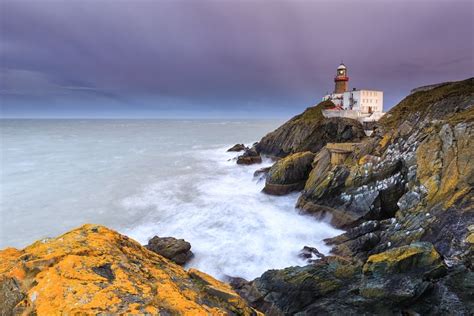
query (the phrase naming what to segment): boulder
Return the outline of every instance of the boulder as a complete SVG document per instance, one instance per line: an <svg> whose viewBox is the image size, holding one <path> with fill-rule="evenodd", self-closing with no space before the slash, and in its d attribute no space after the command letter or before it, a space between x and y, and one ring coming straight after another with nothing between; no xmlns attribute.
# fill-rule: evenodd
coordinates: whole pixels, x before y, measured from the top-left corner
<svg viewBox="0 0 474 316"><path fill-rule="evenodd" d="M121 314L140 315L259 315L256 311L247 305L230 286L196 270L186 271L180 266L145 248L135 241L103 226L89 224L73 230L56 238L38 241L22 250L8 249L0 251L0 315L116 315Z"/></svg>
<svg viewBox="0 0 474 316"><path fill-rule="evenodd" d="M246 149L244 153L244 154L241 155L237 157L237 164L245 165L249 165L258 163L262 163L262 159L255 147L251 147L253 148Z"/></svg>
<svg viewBox="0 0 474 316"><path fill-rule="evenodd" d="M280 160L273 165L269 171L266 179L266 183L263 192L273 195L284 195L294 191L301 190L304 186L312 167L312 162L315 156L312 152L303 152L290 155Z"/></svg>
<svg viewBox="0 0 474 316"><path fill-rule="evenodd" d="M166 258L171 260L180 265L183 265L189 261L193 257L193 253L191 251L191 244L183 239L178 239L171 237L161 237L155 236L150 239L148 243L145 247L150 250Z"/></svg>
<svg viewBox="0 0 474 316"><path fill-rule="evenodd" d="M246 150L248 148L243 144L237 144L233 146L226 151L228 152L238 152Z"/></svg>

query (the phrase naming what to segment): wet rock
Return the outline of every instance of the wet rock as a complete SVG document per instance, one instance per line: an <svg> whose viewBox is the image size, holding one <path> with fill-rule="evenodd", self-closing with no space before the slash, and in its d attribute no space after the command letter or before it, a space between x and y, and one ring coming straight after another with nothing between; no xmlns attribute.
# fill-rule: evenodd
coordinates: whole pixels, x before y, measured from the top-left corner
<svg viewBox="0 0 474 316"><path fill-rule="evenodd" d="M178 239L171 237L162 237L154 236L148 243L145 247L150 250L162 256L175 262L180 265L183 265L193 257L193 253L191 251L191 244L183 239Z"/></svg>
<svg viewBox="0 0 474 316"><path fill-rule="evenodd" d="M247 301L249 305L255 308L262 308L266 303L264 302L262 294L258 290L253 283L246 280L242 278L236 277L229 277L228 280L230 286L242 297ZM267 310L267 308L271 309L271 306L267 306L261 310ZM267 304L270 305L272 304Z"/></svg>
<svg viewBox="0 0 474 316"><path fill-rule="evenodd" d="M263 180L265 180L269 171L270 171L271 167L263 167L265 168L261 168L255 171L253 175L258 181Z"/></svg>
<svg viewBox="0 0 474 316"><path fill-rule="evenodd" d="M257 151L255 147L251 147L253 148L247 149L245 150L244 154L241 155L237 157L237 164L245 165L249 165L258 163L262 163L262 159L260 155Z"/></svg>
<svg viewBox="0 0 474 316"><path fill-rule="evenodd" d="M284 195L293 191L302 190L312 168L312 162L315 156L312 152L303 152L290 155L280 160L273 165L269 171L266 179L266 183L263 192L273 195Z"/></svg>
<svg viewBox="0 0 474 316"><path fill-rule="evenodd" d="M384 314L425 313L429 314L439 309L440 302L456 294L456 300L452 300L452 306L461 306L469 301L469 294L458 295L460 288L465 290L472 284L470 278L465 282L461 282L456 290L452 285L455 281L446 276L446 269L439 255L430 243L415 243L410 245L393 249L370 257L363 266L357 261L346 260L340 257L328 256L305 267L293 267L280 270L270 270L246 286L257 290L252 295L257 298L253 303L263 311L278 311L282 315L300 314L305 315L333 314L354 315ZM445 285L450 284L450 289ZM246 298L245 293L241 295Z"/></svg>
<svg viewBox="0 0 474 316"><path fill-rule="evenodd" d="M309 263L313 263L315 261L320 259L325 258L325 255L319 252L316 248L307 246L304 246L302 250L300 251L299 256L304 259Z"/></svg>
<svg viewBox="0 0 474 316"><path fill-rule="evenodd" d="M237 144L233 146L226 151L229 152L238 152L243 151L247 149L249 149L243 144Z"/></svg>
<svg viewBox="0 0 474 316"><path fill-rule="evenodd" d="M348 294L353 290L351 285L361 277L361 265L353 265L349 262L340 258L332 257L326 257L325 259L316 261L315 263L304 267L292 267L280 270L269 270L252 283L263 297L259 303L259 309L264 312L271 310L276 314L285 315L292 315L297 313L313 315L318 313L325 314L344 314L351 307L348 303L351 298ZM344 297L344 303L336 299L339 297ZM354 313L358 310L354 308Z"/></svg>

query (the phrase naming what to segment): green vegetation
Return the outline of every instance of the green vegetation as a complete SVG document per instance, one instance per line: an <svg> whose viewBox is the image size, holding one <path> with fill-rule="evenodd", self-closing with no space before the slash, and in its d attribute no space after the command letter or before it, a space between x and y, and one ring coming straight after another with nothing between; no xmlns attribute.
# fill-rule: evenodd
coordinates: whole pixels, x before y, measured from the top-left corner
<svg viewBox="0 0 474 316"><path fill-rule="evenodd" d="M463 81L446 84L428 91L423 91L417 92L407 97L391 110L379 121L381 126L388 130L395 128L407 118L415 114L419 114L420 116L424 116L429 112L429 108L439 101L452 97L465 96L465 95L474 94L474 77ZM459 113L459 116L454 117L454 121L461 120L463 119L463 114ZM472 110L461 112L471 115L472 120Z"/></svg>
<svg viewBox="0 0 474 316"><path fill-rule="evenodd" d="M330 101L324 101L313 107L308 108L301 114L295 117L293 122L294 124L312 122L322 121L324 118L322 111L328 108L334 107L334 103Z"/></svg>

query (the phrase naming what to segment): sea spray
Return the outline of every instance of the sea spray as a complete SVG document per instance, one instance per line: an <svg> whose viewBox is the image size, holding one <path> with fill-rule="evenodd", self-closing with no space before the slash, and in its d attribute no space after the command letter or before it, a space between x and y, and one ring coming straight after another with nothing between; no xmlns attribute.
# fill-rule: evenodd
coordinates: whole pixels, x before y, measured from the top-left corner
<svg viewBox="0 0 474 316"><path fill-rule="evenodd" d="M260 275L266 270L306 264L297 254L306 245L313 246L326 253L329 248L321 241L325 238L336 235L339 231L311 217L299 214L294 207L298 194L293 194L282 197L269 196L261 192L264 184L253 178L253 172L260 167L272 165L268 159L263 165L238 166L233 159L236 153L226 153L224 148L196 151L195 157L202 167L199 173L170 179L153 184L137 195L124 199L123 206L128 209L148 210L141 223L125 233L145 244L155 234L162 236L171 236L187 239L191 243L195 257L188 265L223 279L227 276L235 276L252 279Z"/></svg>
<svg viewBox="0 0 474 316"><path fill-rule="evenodd" d="M56 236L86 223L102 224L145 243L154 235L184 238L191 242L196 256L189 264L222 278L226 275L253 278L268 269L303 264L297 256L299 250L306 245L327 251L321 240L338 233L334 229L309 217L300 215L294 208L297 194L280 197L270 196L260 193L264 183L253 180L253 172L261 167L271 165L270 161L250 166L237 166L233 160L235 153L227 153L226 149L239 141L248 144L280 125L280 121L154 120L2 120L0 127L2 134L2 153L0 213L0 249L10 246L21 248L42 238Z"/></svg>

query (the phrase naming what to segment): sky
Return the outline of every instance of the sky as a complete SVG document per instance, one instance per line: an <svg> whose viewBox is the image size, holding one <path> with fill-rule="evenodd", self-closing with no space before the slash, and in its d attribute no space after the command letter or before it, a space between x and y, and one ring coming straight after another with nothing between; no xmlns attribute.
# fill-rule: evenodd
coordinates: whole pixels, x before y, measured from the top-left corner
<svg viewBox="0 0 474 316"><path fill-rule="evenodd" d="M337 67L342 60L348 68L350 87L383 90L386 111L397 103L413 88L423 85L472 77L474 68L474 1L454 0L346 0L311 1L307 0L236 0L177 0L173 1L117 0L0 0L0 113L2 117L45 117L190 118L283 118L292 116L319 102L325 93L334 89L334 78Z"/></svg>

